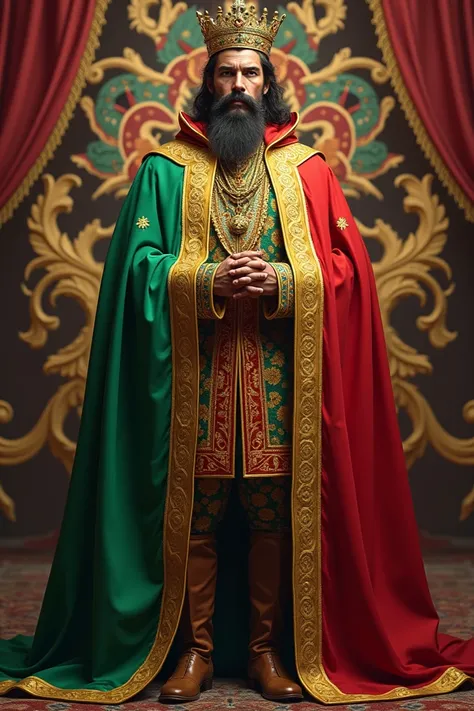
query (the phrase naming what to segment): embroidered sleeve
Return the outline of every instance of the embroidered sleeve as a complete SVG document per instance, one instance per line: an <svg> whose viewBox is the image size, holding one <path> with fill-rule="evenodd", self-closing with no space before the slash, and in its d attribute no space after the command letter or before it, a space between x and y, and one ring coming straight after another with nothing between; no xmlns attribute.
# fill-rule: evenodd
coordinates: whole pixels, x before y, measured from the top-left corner
<svg viewBox="0 0 474 711"><path fill-rule="evenodd" d="M213 292L215 274L220 263L204 263L198 270L196 284L197 306L197 314L199 319L222 319L225 312L225 301L215 300Z"/></svg>
<svg viewBox="0 0 474 711"><path fill-rule="evenodd" d="M280 262L272 262L271 265L275 270L278 281L278 303L273 310L267 302L264 306L264 313L266 318L270 319L290 317L294 316L294 287L293 274L289 264Z"/></svg>

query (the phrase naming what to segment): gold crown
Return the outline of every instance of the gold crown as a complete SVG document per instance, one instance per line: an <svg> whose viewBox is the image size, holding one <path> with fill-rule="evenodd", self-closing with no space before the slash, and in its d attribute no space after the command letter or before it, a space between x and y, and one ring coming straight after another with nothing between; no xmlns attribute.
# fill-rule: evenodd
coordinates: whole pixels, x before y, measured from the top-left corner
<svg viewBox="0 0 474 711"><path fill-rule="evenodd" d="M231 7L231 11L224 15L222 7L218 7L215 21L210 17L207 10L203 13L197 11L197 16L208 52L209 57L222 50L233 48L245 48L264 52L268 57L277 32L286 15L280 16L276 10L273 17L268 23L268 12L265 7L260 18L257 17L256 9L252 4L247 10L244 0L235 0Z"/></svg>

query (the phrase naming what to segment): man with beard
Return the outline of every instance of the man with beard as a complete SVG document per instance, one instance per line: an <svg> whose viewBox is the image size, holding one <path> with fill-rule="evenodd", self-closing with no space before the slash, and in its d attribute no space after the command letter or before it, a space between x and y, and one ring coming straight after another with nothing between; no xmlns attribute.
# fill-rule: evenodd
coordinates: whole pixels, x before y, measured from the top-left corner
<svg viewBox="0 0 474 711"><path fill-rule="evenodd" d="M189 702L212 685L213 673L237 676L248 666L248 682L270 700L298 700L303 694L297 680L315 699L329 704L405 698L451 691L474 677L474 642L438 634L438 620L426 583L400 439L371 262L337 180L320 155L296 140L297 115L287 112L268 57L282 18L259 16L236 0L229 14L198 15L210 57L192 117L181 114L179 136L144 159L123 206L107 256L97 313L78 446L62 528L36 634L0 642L0 693L17 687L36 696L105 704L120 703L141 691L168 662L178 666L161 691L162 702ZM218 529L221 554L216 592Z"/></svg>
<svg viewBox="0 0 474 711"><path fill-rule="evenodd" d="M200 372L199 427L196 456L194 498L187 570L187 587L180 627L184 650L173 675L161 690L160 702L194 701L211 684L213 640L212 625L217 573L216 530L225 513L235 478L240 500L246 512L250 531L248 574L251 616L248 679L268 700L302 700L302 691L285 670L278 653L285 611L290 596L291 546L291 444L293 344L293 278L282 237L275 196L264 161L266 127L291 127L290 111L282 99L273 68L265 54L247 48L231 49L214 53L204 71L204 83L194 103L194 120L182 116L183 132L197 128L207 139L211 153L218 159L212 198L208 259L197 270L197 284Z"/></svg>

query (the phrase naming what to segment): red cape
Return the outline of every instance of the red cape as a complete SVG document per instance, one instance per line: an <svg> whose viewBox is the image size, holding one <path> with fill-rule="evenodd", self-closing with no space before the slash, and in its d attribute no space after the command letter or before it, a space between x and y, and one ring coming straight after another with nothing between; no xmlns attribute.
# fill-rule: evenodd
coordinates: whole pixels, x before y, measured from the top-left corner
<svg viewBox="0 0 474 711"><path fill-rule="evenodd" d="M321 545L322 665L329 680L336 688L332 698L316 697L332 702L366 700L371 697L397 698L450 691L474 674L474 640L463 641L438 632L439 620L430 596L426 579L393 396L386 349L372 265L366 249L336 177L321 157L315 155L298 167L304 191L313 245L321 267L324 285L321 522ZM264 143L281 146L297 142L295 113L287 126L267 126ZM204 124L195 124L189 116L181 115L179 139L200 145L207 144ZM337 225L341 217L348 224Z"/></svg>

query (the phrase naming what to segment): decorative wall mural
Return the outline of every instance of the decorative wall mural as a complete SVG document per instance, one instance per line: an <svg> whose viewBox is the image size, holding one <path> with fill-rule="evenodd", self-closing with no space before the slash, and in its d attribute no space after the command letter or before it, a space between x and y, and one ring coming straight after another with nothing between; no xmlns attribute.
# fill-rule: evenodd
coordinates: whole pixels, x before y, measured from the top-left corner
<svg viewBox="0 0 474 711"><path fill-rule="evenodd" d="M95 177L98 183L91 197L96 200L107 193L124 198L145 154L174 136L177 111L189 108L194 89L198 86L206 54L195 18L196 7L168 0L131 0L127 10L130 30L148 38L156 46L156 68L146 65L137 51L125 47L123 55L100 59L89 70L88 83L100 86L95 100L85 95L80 103L95 137L71 158L77 167ZM291 107L300 112L300 140L323 151L349 197L370 195L380 200L384 198L377 179L403 162L403 155L389 152L382 133L396 101L390 96L380 99L376 87L389 81L386 67L371 58L353 56L349 47L340 48L325 67L316 67L320 45L326 37L344 29L348 4L341 0L305 0L287 3L287 18L271 55ZM422 310L415 324L426 333L433 348L445 348L457 336L446 325L449 297L453 289L450 266L441 256L447 240L448 218L438 196L432 193L432 176L394 175L394 183L405 212L415 214L419 224L413 233L402 235L380 218L370 226L358 222L364 239L377 241L382 253L374 263L396 402L408 415L412 429L404 444L408 467L423 456L428 443L444 458L461 465L474 465L474 438L458 439L443 429L425 396L411 380L417 375L430 375L433 369L428 354L417 352L392 325L392 313L406 297L417 296ZM38 269L43 275L33 288L23 287L30 304L30 329L19 336L34 349L46 346L49 332L60 327L59 318L47 312L43 302L46 294L53 310L58 296L65 296L77 302L85 314L85 324L71 343L46 359L43 372L60 374L64 381L47 403L37 423L30 432L16 440L0 438L0 465L17 465L33 457L45 445L70 473L76 444L64 433L67 416L81 411L96 303L103 264L94 258L93 247L100 240L110 238L114 226L103 227L98 219L90 222L73 238L59 230L58 215L74 210L73 191L82 184L79 175L65 174L56 180L50 175L44 175L44 192L33 205L28 223L31 244L37 256L25 268L25 284ZM11 521L14 517L14 503L0 486L0 508ZM12 405L0 400L0 424L13 418ZM474 509L474 490L464 500L461 516L466 518ZM474 424L474 399L464 405L463 416L467 423Z"/></svg>
<svg viewBox="0 0 474 711"><path fill-rule="evenodd" d="M94 192L93 199L110 192L120 197L126 194L144 155L172 137L177 129L177 113L188 108L195 89L199 86L207 54L195 15L197 7L181 2L172 5L169 1L161 2L157 22L148 15L150 7L159 3L148 0L134 0L129 6L130 27L155 42L158 69L146 66L140 55L130 48L125 48L122 57L109 57L94 63L88 74L88 83L101 85L96 101L87 96L82 99L81 105L98 140L89 143L84 153L73 156L72 160L102 182ZM372 83L381 84L388 82L388 72L381 63L367 57L352 57L349 47L338 51L327 66L315 71L310 68L317 63L320 41L344 27L346 7L342 0L303 0L302 5L292 1L286 7L287 17L276 39L271 57L291 108L300 112L299 134L302 141L323 151L348 195L372 194L378 198L384 197L372 181L403 161L403 156L390 153L384 141L377 140L395 103L392 96L380 100ZM314 9L318 5L324 7L325 15L317 21ZM355 72L360 70L369 71L370 81ZM113 70L121 72L106 80L105 73Z"/></svg>

